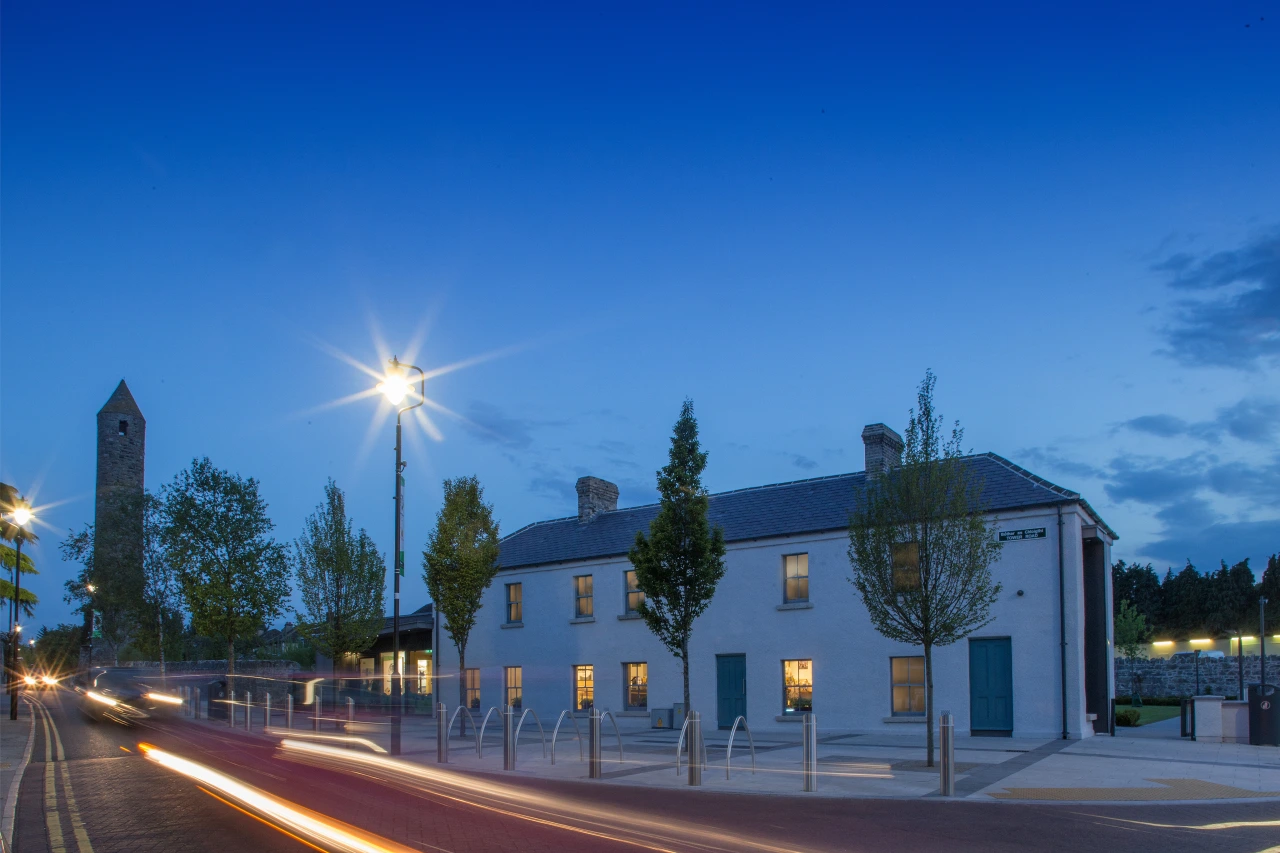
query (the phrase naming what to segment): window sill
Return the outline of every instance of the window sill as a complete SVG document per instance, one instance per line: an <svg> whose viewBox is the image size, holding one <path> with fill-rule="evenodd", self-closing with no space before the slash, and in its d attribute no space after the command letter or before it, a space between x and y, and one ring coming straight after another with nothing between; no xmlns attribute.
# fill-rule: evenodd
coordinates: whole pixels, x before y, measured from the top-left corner
<svg viewBox="0 0 1280 853"><path fill-rule="evenodd" d="M777 610L780 611L795 610L812 609L813 605L812 602L804 601L806 602L794 602L777 605Z"/></svg>
<svg viewBox="0 0 1280 853"><path fill-rule="evenodd" d="M804 714L793 714L791 715L779 715L775 717L775 722L796 723L803 723Z"/></svg>
<svg viewBox="0 0 1280 853"><path fill-rule="evenodd" d="M617 615L617 619L621 621L637 620L641 620L642 616L637 613L625 613Z"/></svg>
<svg viewBox="0 0 1280 853"><path fill-rule="evenodd" d="M517 622L509 622L501 624L501 628L508 629L523 628L524 626L522 621Z"/></svg>
<svg viewBox="0 0 1280 853"><path fill-rule="evenodd" d="M882 723L895 724L916 724L923 725L927 721L924 715L913 716L903 715L901 716L891 716L882 718Z"/></svg>
<svg viewBox="0 0 1280 853"><path fill-rule="evenodd" d="M592 623L596 621L595 616L588 616L584 617L577 617L569 620L569 624L577 624Z"/></svg>

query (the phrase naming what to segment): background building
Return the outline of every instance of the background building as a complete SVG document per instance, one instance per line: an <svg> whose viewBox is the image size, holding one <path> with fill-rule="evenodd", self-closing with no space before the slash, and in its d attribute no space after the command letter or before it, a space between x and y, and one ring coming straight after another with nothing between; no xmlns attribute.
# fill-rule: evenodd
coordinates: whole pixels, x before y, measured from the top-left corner
<svg viewBox="0 0 1280 853"><path fill-rule="evenodd" d="M849 578L848 513L866 490L867 475L897 461L903 443L894 431L878 423L863 430L867 471L719 493L710 498L710 520L725 529L726 573L707 612L696 622L691 645L691 702L706 718L726 727L741 713L755 729L788 725L812 709L824 728L858 731L923 730L923 659L919 648L884 639L873 627ZM1108 721L1112 679L1110 544L1117 538L1080 495L1044 480L990 452L964 460L984 483L984 495L1005 547L992 572L1003 587L990 624L962 642L934 651L936 708L953 710L959 731L997 735L1082 737L1093 733L1088 714ZM596 477L578 480L578 515L529 525L503 539L498 576L486 594L467 650L469 703L482 708L509 703L535 708L545 719L568 707L582 712L593 706L642 717L682 701L681 667L634 611L640 597L626 552L658 511L654 505L617 510L617 487ZM457 652L443 633L438 659L443 677L456 677ZM452 708L454 689L441 685L441 694Z"/></svg>

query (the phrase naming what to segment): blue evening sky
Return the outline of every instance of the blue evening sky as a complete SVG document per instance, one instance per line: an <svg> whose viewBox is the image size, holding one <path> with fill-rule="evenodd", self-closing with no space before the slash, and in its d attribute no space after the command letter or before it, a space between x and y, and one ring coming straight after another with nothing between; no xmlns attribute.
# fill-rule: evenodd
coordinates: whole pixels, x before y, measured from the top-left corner
<svg viewBox="0 0 1280 853"><path fill-rule="evenodd" d="M331 476L347 491L349 512L390 552L393 428L374 399L318 410L372 383L333 351L370 365L396 352L431 368L494 355L431 381L433 439L416 420L408 431L406 610L426 601L418 557L448 476L478 474L504 530L575 512L574 479L588 473L619 483L624 506L649 502L682 399L693 398L710 460L705 483L714 491L862 469L861 427L881 420L901 430L926 367L937 371L940 410L963 423L975 451L994 451L1085 496L1121 536L1114 556L1176 566L1249 558L1258 570L1280 542L1280 1L982 5L978 4L598 4L56 3L10 0L3 7L3 289L0 301L0 475L42 504L38 625L68 620L58 540L93 519L95 414L123 376L148 419L147 487L157 491L197 455L259 481L280 538L293 539Z"/></svg>

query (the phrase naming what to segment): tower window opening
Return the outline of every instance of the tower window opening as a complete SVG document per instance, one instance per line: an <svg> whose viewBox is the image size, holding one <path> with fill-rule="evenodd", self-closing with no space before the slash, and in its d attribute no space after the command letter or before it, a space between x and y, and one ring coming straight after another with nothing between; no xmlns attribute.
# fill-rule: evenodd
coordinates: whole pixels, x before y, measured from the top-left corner
<svg viewBox="0 0 1280 853"><path fill-rule="evenodd" d="M118 435L123 436L127 436L128 430L128 422L125 420L120 420L118 423Z"/></svg>

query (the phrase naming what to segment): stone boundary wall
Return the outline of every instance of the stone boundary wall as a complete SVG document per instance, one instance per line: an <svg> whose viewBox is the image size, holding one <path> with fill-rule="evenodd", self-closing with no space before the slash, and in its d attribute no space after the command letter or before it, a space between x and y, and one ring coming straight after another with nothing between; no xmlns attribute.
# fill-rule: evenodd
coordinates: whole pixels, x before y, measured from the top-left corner
<svg viewBox="0 0 1280 853"><path fill-rule="evenodd" d="M1144 696L1192 696L1196 690L1196 662L1192 659L1131 659L1117 657L1115 661L1115 697L1126 697L1132 694L1134 687L1133 675L1138 675L1141 680L1140 693ZM1237 656L1226 656L1222 658L1200 658L1199 663L1199 682L1201 694L1236 695L1238 687L1239 660ZM1243 660L1245 686L1260 680L1260 656L1247 654ZM1267 654L1267 679L1269 683L1280 683L1280 655Z"/></svg>
<svg viewBox="0 0 1280 853"><path fill-rule="evenodd" d="M283 703L289 692L293 677L301 673L301 667L296 661L273 661L237 660L235 677L237 693L247 689L253 693L256 701L261 701L269 692L273 702ZM227 660L214 660L165 662L166 678L178 685L200 686L212 681L225 679L227 671ZM120 665L131 669L144 670L147 681L159 677L160 665L159 661L132 661Z"/></svg>

